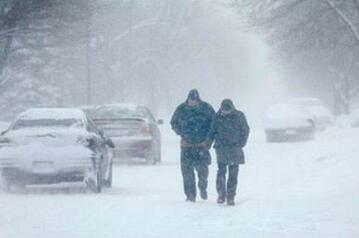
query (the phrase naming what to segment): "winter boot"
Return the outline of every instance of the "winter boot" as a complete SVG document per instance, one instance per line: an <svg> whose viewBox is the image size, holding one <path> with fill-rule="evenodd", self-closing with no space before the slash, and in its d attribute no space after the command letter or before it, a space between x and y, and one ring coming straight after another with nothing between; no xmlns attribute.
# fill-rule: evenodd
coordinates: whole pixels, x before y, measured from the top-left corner
<svg viewBox="0 0 359 238"><path fill-rule="evenodd" d="M200 196L202 200L207 200L208 198L208 196L207 191L203 190L203 192L201 189Z"/></svg>
<svg viewBox="0 0 359 238"><path fill-rule="evenodd" d="M230 206L234 206L235 204L234 198L227 198L227 205Z"/></svg>
<svg viewBox="0 0 359 238"><path fill-rule="evenodd" d="M187 202L196 202L196 198L193 196L188 196L186 199Z"/></svg>
<svg viewBox="0 0 359 238"><path fill-rule="evenodd" d="M220 196L219 196L217 200L218 205L219 204L223 204L225 202L225 198Z"/></svg>

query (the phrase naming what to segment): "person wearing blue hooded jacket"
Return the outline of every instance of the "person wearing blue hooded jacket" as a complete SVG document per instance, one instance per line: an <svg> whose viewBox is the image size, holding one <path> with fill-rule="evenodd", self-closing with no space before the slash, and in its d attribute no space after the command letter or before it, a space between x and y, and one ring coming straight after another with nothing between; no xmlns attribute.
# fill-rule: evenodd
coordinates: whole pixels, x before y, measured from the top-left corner
<svg viewBox="0 0 359 238"><path fill-rule="evenodd" d="M214 147L216 151L218 169L217 171L216 186L218 194L218 198L217 202L221 204L227 200L227 204L231 206L235 205L235 199L238 177L239 165L245 163L245 159L243 149L247 142L250 130L244 113L236 109L233 103L229 98L222 101L221 106L213 121L209 135L210 140L214 141ZM228 171L228 178L226 182L227 169Z"/></svg>
<svg viewBox="0 0 359 238"><path fill-rule="evenodd" d="M211 159L209 151L211 144L208 140L209 133L215 112L211 105L201 100L198 90L194 89L189 92L187 100L178 106L175 111L170 122L173 130L181 137L181 170L183 178L184 192L187 198L186 201L195 202L197 193L196 188L195 170L197 172L198 178L198 185L201 198L205 200L208 198L207 189L209 172L208 167L211 163Z"/></svg>

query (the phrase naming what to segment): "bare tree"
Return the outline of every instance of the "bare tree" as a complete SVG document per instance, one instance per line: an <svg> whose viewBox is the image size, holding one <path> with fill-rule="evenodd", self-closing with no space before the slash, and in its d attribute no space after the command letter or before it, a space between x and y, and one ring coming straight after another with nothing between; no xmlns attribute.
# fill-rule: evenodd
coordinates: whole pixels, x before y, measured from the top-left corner
<svg viewBox="0 0 359 238"><path fill-rule="evenodd" d="M278 46L287 62L291 61L295 62L295 66L302 69L305 68L307 79L300 79L303 84L313 88L318 86L318 80L323 85L322 89L330 91L330 94L333 100L334 109L337 114L345 113L349 113L351 101L358 96L359 86L358 74L359 72L359 63L358 59L359 51L359 2L356 0L324 0L316 1L304 0L248 1L236 1L236 7L249 16L251 26L261 30L268 34L268 39L273 45ZM310 70L312 75L308 76Z"/></svg>

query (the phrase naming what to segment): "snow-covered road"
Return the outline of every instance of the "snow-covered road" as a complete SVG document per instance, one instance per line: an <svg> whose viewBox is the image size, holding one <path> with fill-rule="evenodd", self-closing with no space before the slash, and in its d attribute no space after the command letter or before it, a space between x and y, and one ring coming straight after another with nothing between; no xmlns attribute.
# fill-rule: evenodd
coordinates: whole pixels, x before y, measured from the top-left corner
<svg viewBox="0 0 359 238"><path fill-rule="evenodd" d="M359 238L359 149L357 145L359 130L331 129L319 135L315 141L306 143L284 144L266 144L261 133L254 133L246 150L247 164L240 168L240 173L237 204L234 208L216 204L215 179L216 165L212 163L209 187L209 200L192 203L184 202L179 164L179 153L178 142L171 136L164 137L163 147L163 164L156 166L149 166L139 163L117 166L114 172L114 187L101 194L87 193L81 186L69 187L58 186L28 188L26 194L0 194L0 238L64 238L75 237L96 238L109 237L113 238L142 237L168 238L173 237L245 237L326 238Z"/></svg>

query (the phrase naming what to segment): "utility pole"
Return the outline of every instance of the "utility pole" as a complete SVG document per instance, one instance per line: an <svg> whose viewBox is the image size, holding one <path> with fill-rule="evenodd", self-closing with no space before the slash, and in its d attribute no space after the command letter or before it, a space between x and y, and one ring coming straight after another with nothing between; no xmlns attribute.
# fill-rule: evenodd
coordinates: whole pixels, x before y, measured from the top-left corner
<svg viewBox="0 0 359 238"><path fill-rule="evenodd" d="M86 92L86 97L87 95L86 101L88 105L92 105L92 89L91 60L91 21L90 23L91 17L91 11L90 0L85 0L86 4L86 86L87 84Z"/></svg>

